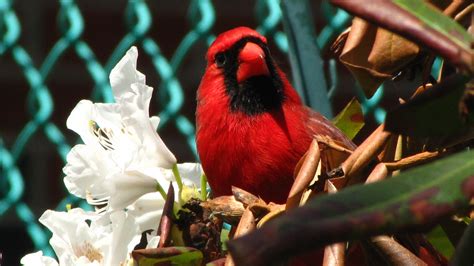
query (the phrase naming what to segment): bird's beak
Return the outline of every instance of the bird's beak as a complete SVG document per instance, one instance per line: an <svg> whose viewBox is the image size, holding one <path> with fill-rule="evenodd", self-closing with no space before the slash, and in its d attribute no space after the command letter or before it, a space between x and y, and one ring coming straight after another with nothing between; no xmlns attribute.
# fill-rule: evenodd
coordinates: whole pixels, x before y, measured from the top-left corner
<svg viewBox="0 0 474 266"><path fill-rule="evenodd" d="M270 73L265 60L265 54L262 48L258 45L252 42L248 42L243 48L240 52L238 58L239 64L237 72L237 79L238 83L240 83L251 77L262 75L270 76Z"/></svg>

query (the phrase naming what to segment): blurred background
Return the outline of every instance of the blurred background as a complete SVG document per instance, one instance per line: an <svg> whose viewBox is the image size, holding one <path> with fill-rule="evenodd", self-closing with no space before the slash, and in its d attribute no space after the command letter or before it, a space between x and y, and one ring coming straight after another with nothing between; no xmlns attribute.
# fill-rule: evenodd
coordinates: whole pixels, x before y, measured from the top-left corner
<svg viewBox="0 0 474 266"><path fill-rule="evenodd" d="M65 127L67 116L80 99L91 99L96 102L112 101L108 78L110 70L132 44L139 49L138 69L147 76L147 84L155 88L151 114L160 114L162 122L159 134L180 162L197 161L194 145L194 116L196 91L205 68L204 56L208 46L219 32L243 25L256 28L267 36L273 56L282 69L291 77L291 69L287 54L288 47L283 30L279 0L210 1L206 0L185 1L95 0L68 1L48 0L37 1L19 0L0 0L0 206L0 249L4 265L16 265L24 254L47 248L50 235L36 220L47 209L63 210L67 203L76 205L81 203L67 194L64 186L62 169L67 153L79 138ZM350 15L334 8L325 1L311 1L310 8L316 33L314 37L324 61L325 79L332 91L331 101L333 113L337 114L356 93L355 81L347 70L334 59L329 50L331 43L351 23ZM395 96L386 93L378 95L376 107L366 111L366 126L359 135L369 132L377 123L374 114L383 115L383 109L377 106L387 107L397 100ZM337 71L338 83L331 83L331 76ZM387 93L391 86L402 86L388 82L384 84Z"/></svg>

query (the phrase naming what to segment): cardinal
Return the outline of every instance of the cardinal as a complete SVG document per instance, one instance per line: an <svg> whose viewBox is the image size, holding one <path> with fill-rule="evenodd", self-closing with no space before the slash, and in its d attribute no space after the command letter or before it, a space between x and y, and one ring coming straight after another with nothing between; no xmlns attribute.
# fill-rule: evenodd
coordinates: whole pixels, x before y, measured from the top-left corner
<svg viewBox="0 0 474 266"><path fill-rule="evenodd" d="M304 105L285 75L272 59L265 37L248 27L239 27L223 33L218 36L207 52L207 66L197 92L197 107L196 114L197 134L196 138L198 152L214 196L230 195L232 185L246 190L268 202L285 203L293 182L293 172L299 160L306 152L315 136L323 136L351 150L356 146L338 129L323 116ZM322 250L315 250L293 260L291 265L313 265L322 259ZM423 246L418 246L419 256L429 265L444 264ZM353 254L349 251L348 265L363 265L365 260L360 250ZM324 163L326 154L322 151L321 156Z"/></svg>
<svg viewBox="0 0 474 266"><path fill-rule="evenodd" d="M315 135L328 137L352 150L355 146L344 134L320 114L305 106L287 78L272 58L265 37L248 27L238 27L220 34L208 49L206 69L197 92L196 122L197 126L197 148L203 168L214 196L230 195L232 185L246 190L268 202L285 203L292 185L294 168L305 153Z"/></svg>

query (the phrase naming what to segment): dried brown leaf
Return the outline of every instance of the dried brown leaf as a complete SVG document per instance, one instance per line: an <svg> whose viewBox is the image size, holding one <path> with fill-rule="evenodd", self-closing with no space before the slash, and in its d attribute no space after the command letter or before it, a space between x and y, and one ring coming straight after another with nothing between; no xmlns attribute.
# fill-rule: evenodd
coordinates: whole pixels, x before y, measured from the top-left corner
<svg viewBox="0 0 474 266"><path fill-rule="evenodd" d="M369 23L359 18L354 19L343 50L340 56L340 60L353 74L366 93L368 97L372 96L375 91L382 82L391 77L399 71L417 56L420 50L417 45L398 35Z"/></svg>
<svg viewBox="0 0 474 266"><path fill-rule="evenodd" d="M285 213L285 208L282 204L281 207L272 209L272 211L260 219L260 220L257 225L257 228L259 228L269 221Z"/></svg>
<svg viewBox="0 0 474 266"><path fill-rule="evenodd" d="M271 212L271 209L269 205L265 204L258 203L254 203L254 204L248 206L248 207L252 212L253 213L255 218L260 218Z"/></svg>
<svg viewBox="0 0 474 266"><path fill-rule="evenodd" d="M264 203L264 201L258 197L244 190L234 186L232 186L232 193L236 200L241 202L245 205L243 206L246 207L257 202Z"/></svg>
<svg viewBox="0 0 474 266"><path fill-rule="evenodd" d="M242 236L255 229L256 227L256 220L254 215L250 208L246 208L244 212L235 232L234 237L235 238Z"/></svg>
<svg viewBox="0 0 474 266"><path fill-rule="evenodd" d="M375 182L380 181L386 178L388 174L388 170L385 164L383 163L379 163L373 170L370 174L366 180L366 183L371 183Z"/></svg>
<svg viewBox="0 0 474 266"><path fill-rule="evenodd" d="M326 246L324 250L323 262L322 266L343 266L345 259L345 252L346 242L339 242L341 243L336 243ZM336 193L338 189L338 185L336 183L342 178L332 178L334 179L327 180L326 183L327 192L330 194Z"/></svg>
<svg viewBox="0 0 474 266"><path fill-rule="evenodd" d="M288 197L286 204L286 210L299 206L301 197L312 181L315 175L320 159L320 151L319 146L317 140L313 140L303 163L299 172L293 184Z"/></svg>
<svg viewBox="0 0 474 266"><path fill-rule="evenodd" d="M342 266L344 265L345 257L345 243L337 243L325 247L324 252L324 256L322 265L325 266Z"/></svg>
<svg viewBox="0 0 474 266"><path fill-rule="evenodd" d="M235 225L238 223L245 209L244 204L241 202L236 200L234 196L221 196L199 203L204 208L210 210L211 213L222 219L226 222Z"/></svg>
<svg viewBox="0 0 474 266"><path fill-rule="evenodd" d="M363 169L366 165L378 155L381 150L385 145L389 139L391 135L391 133L384 131L384 124L382 124L358 147L356 149L342 164L341 167L346 178L349 183L350 179Z"/></svg>

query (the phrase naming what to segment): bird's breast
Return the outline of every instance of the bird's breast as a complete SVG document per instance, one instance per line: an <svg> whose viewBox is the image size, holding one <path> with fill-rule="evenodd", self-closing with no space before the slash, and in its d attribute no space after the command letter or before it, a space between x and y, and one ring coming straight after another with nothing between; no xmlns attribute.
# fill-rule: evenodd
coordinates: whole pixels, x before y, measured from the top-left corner
<svg viewBox="0 0 474 266"><path fill-rule="evenodd" d="M231 194L231 186L236 186L255 194L268 201L284 202L293 182L293 171L296 164L311 142L311 138L300 118L283 109L279 111L251 117L230 113L213 120L207 124L199 124L197 135L197 145L202 164L212 189L216 195Z"/></svg>

